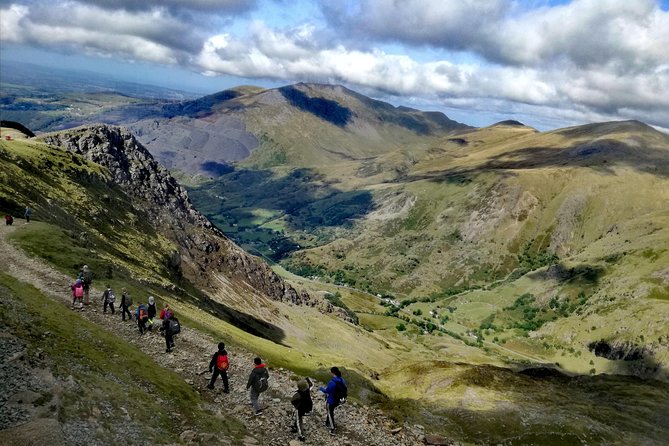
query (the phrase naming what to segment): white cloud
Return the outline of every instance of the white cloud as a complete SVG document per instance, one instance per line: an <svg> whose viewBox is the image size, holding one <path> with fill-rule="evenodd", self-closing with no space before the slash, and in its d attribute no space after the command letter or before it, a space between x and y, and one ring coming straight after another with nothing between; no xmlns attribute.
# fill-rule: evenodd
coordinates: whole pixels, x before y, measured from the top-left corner
<svg viewBox="0 0 669 446"><path fill-rule="evenodd" d="M515 113L518 108L539 112L580 117L640 117L655 125L669 127L669 17L653 0L575 0L564 5L526 10L512 0L439 0L356 0L320 3L331 28L315 21L283 25L281 29L269 19L228 23L230 11L248 12L257 2L198 0L178 0L135 2L129 0L27 1L10 4L1 0L0 20L2 41L32 44L44 47L65 47L87 53L168 64L179 64L210 76L225 75L286 81L310 81L343 83L369 92L444 105L475 104L493 110ZM478 55L483 62L457 63L438 57L441 49L465 51ZM413 49L434 48L429 57L414 57ZM383 49L383 41L396 42L392 51Z"/></svg>
<svg viewBox="0 0 669 446"><path fill-rule="evenodd" d="M191 52L198 52L201 46L196 33L192 33L189 27L160 10L132 13L124 10L108 11L74 2L67 2L60 8L53 8L46 12L40 9L31 9L25 6L12 5L1 13L3 29L11 30L6 34L3 30L2 41L33 44L44 46L71 47L87 53L109 56L115 56L168 64L172 64L184 59Z"/></svg>

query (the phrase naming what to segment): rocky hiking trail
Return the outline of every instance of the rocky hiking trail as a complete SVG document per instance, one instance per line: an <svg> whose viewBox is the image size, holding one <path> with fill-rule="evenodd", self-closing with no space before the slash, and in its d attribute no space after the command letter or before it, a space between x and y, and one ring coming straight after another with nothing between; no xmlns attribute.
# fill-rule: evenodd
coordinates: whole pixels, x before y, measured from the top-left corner
<svg viewBox="0 0 669 446"><path fill-rule="evenodd" d="M314 412L305 418L305 442L297 441L296 434L290 432L292 408L290 399L296 388L293 372L274 368L268 363L270 374L270 389L261 395L261 404L264 408L263 416L255 416L249 402L249 394L246 388L248 374L252 368L253 353L235 348L229 348L230 364L229 376L231 393L223 394L221 379L217 380L215 390L206 389L210 376L208 369L209 361L219 340L185 326L175 340L176 345L172 353L165 353L165 342L156 329L141 336L134 322L123 322L119 311L114 315L103 313L100 301L102 290L94 287L90 290L92 304L78 314L131 343L142 351L152 360L160 366L177 372L202 395L209 410L221 417L234 417L245 425L250 435L241 440L244 445L296 445L300 444L337 445L376 445L380 446L428 444L452 444L426 437L421 426L406 426L400 427L377 409L350 402L336 410L337 436L330 436L323 424L325 417L324 396L317 388L325 383L316 382L312 393ZM69 308L71 304L70 285L73 279L59 272L39 259L32 258L9 243L5 237L17 227L3 227L0 231L0 257L3 261L3 270L22 282L29 283L51 298ZM9 387L4 379L0 386L3 397L0 403L26 404L31 419L4 420L3 427L16 427L29 421L37 436L54 433L54 426L63 430L75 426L59 426L57 421L36 409L24 382ZM183 425L180 441L187 444L230 444L219 440L210 432L198 432ZM77 444L76 433L64 432L62 436L56 435L50 444ZM14 353L6 352L0 355L3 363L14 361L21 356L20 348L15 346ZM11 334L0 329L0 336L5 346L13 343ZM145 300L147 296L135 296L135 303ZM52 375L45 380L54 381Z"/></svg>

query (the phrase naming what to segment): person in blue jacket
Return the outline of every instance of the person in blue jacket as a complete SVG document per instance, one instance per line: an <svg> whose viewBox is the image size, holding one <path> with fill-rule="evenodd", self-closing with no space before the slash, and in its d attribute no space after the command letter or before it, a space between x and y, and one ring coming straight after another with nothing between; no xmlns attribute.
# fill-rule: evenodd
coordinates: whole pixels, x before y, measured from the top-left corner
<svg viewBox="0 0 669 446"><path fill-rule="evenodd" d="M329 430L330 435L335 435L335 426L334 409L346 398L347 392L346 384L341 375L341 373L338 367L333 367L329 370L333 374L332 378L325 388L321 386L319 390L327 395L326 402L327 417L325 423L326 426Z"/></svg>

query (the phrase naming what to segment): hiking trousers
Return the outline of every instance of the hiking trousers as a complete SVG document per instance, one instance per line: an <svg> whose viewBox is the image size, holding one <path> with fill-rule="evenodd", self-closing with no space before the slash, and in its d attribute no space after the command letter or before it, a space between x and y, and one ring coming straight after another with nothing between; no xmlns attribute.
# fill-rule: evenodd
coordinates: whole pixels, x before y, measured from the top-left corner
<svg viewBox="0 0 669 446"><path fill-rule="evenodd" d="M84 291L83 302L84 305L89 305L90 303L90 295L89 293L90 289L90 285L88 285L84 283L83 286Z"/></svg>
<svg viewBox="0 0 669 446"><path fill-rule="evenodd" d="M115 314L114 303L115 302L109 302L105 301L104 304L103 309L103 313L106 313L107 311L107 307L109 307L111 312L111 314Z"/></svg>
<svg viewBox="0 0 669 446"><path fill-rule="evenodd" d="M209 387L213 387L219 375L220 376L221 376L223 383L225 392L229 390L229 385L227 371L222 371L217 368L219 367L214 367L214 370L211 379L209 383Z"/></svg>
<svg viewBox="0 0 669 446"><path fill-rule="evenodd" d="M121 305L122 316L122 320L125 321L125 316L127 313L129 320L131 320L133 319L128 307L129 306Z"/></svg>
<svg viewBox="0 0 669 446"><path fill-rule="evenodd" d="M299 413L299 412L296 408L293 412L293 425L297 434L298 434L298 437L304 437L304 432L303 415Z"/></svg>
<svg viewBox="0 0 669 446"><path fill-rule="evenodd" d="M166 347L166 351L171 351L171 350L174 346L173 335L171 334L166 330L165 333Z"/></svg>
<svg viewBox="0 0 669 446"><path fill-rule="evenodd" d="M261 410L259 402L259 398L260 394L252 387L251 386L250 393L250 400L254 410L257 412Z"/></svg>
<svg viewBox="0 0 669 446"><path fill-rule="evenodd" d="M326 407L327 415L326 424L329 429L333 431L334 431L336 426L335 422L334 411L337 406L338 405L331 405L326 402Z"/></svg>

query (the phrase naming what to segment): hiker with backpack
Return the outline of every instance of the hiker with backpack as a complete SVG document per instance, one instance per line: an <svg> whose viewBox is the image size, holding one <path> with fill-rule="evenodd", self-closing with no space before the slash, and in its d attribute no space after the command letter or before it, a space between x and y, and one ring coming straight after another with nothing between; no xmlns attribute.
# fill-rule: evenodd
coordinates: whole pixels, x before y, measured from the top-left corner
<svg viewBox="0 0 669 446"><path fill-rule="evenodd" d="M33 212L33 211L29 206L25 208L24 217L26 221L26 223L29 223Z"/></svg>
<svg viewBox="0 0 669 446"><path fill-rule="evenodd" d="M129 322L133 320L132 314L130 313L129 308L132 304L132 299L128 292L126 288L122 288L122 294L121 301L120 305L122 313L122 320L124 321L126 320L125 315L127 314Z"/></svg>
<svg viewBox="0 0 669 446"><path fill-rule="evenodd" d="M332 367L330 370L332 378L326 387L320 387L320 391L327 395L326 404L327 417L325 423L327 429L328 427L330 435L335 435L335 426L336 428L334 413L334 409L345 402L347 397L347 388L340 371L337 367Z"/></svg>
<svg viewBox="0 0 669 446"><path fill-rule="evenodd" d="M115 314L114 304L115 300L115 296L109 284L107 287L103 294L102 298L103 302L103 313L107 313L107 308L109 307L112 315Z"/></svg>
<svg viewBox="0 0 669 446"><path fill-rule="evenodd" d="M218 345L218 351L213 356L209 365L209 370L212 374L210 381L206 388L214 389L214 385L219 375L221 376L224 388L223 393L229 393L229 385L227 372L229 365L228 353L225 349L225 344L221 341Z"/></svg>
<svg viewBox="0 0 669 446"><path fill-rule="evenodd" d="M149 295L148 299L148 303L147 307L148 317L147 326L150 332L151 331L152 331L154 323L154 320L156 316L157 312L157 310L154 297Z"/></svg>
<svg viewBox="0 0 669 446"><path fill-rule="evenodd" d="M83 284L84 290L84 294L83 305L89 305L90 303L89 293L92 282L92 272L88 265L84 265L81 270L79 276Z"/></svg>
<svg viewBox="0 0 669 446"><path fill-rule="evenodd" d="M169 305L165 304L164 308L161 311L159 318L164 321L167 317L166 316L171 313L171 311L169 307Z"/></svg>
<svg viewBox="0 0 669 446"><path fill-rule="evenodd" d="M291 399L291 403L295 409L293 413L293 423L291 427L291 431L298 434L298 440L303 441L306 439L304 433L303 416L311 412L313 408L313 404L310 391L313 387L313 382L308 378L298 381L296 391Z"/></svg>
<svg viewBox="0 0 669 446"><path fill-rule="evenodd" d="M146 325L148 318L148 312L146 308L143 304L139 304L137 308L135 316L140 334L144 335L142 334L147 330Z"/></svg>
<svg viewBox="0 0 669 446"><path fill-rule="evenodd" d="M260 394L267 390L268 386L269 373L266 367L262 362L261 358L257 357L254 360L254 367L249 376L246 388L250 390L250 399L256 416L261 415L263 411L260 406L259 399Z"/></svg>
<svg viewBox="0 0 669 446"><path fill-rule="evenodd" d="M179 320L175 318L173 313L169 310L165 312L165 314L160 331L164 334L166 343L166 353L170 353L175 346L174 341L174 336L180 332L180 325Z"/></svg>
<svg viewBox="0 0 669 446"><path fill-rule="evenodd" d="M79 306L80 310L83 307L82 300L84 293L83 285L80 279L76 279L76 281L71 285L72 295L72 310L74 310L78 300Z"/></svg>

